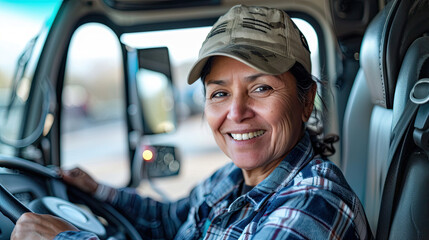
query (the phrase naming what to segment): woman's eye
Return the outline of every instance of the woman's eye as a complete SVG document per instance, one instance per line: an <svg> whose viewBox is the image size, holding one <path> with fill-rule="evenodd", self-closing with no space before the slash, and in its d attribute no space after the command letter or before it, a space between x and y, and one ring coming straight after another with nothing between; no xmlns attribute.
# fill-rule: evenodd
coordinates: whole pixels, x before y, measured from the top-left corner
<svg viewBox="0 0 429 240"><path fill-rule="evenodd" d="M211 98L219 98L227 96L227 93L225 92L218 91L220 92L216 92L211 95Z"/></svg>
<svg viewBox="0 0 429 240"><path fill-rule="evenodd" d="M265 85L261 86L259 86L253 91L256 92L265 92L273 89L272 88L272 87Z"/></svg>

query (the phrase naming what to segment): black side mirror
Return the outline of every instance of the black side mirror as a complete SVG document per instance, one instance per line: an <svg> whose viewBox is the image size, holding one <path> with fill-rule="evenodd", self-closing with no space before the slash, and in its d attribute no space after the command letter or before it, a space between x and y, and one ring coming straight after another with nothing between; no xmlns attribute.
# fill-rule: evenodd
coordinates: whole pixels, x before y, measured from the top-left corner
<svg viewBox="0 0 429 240"><path fill-rule="evenodd" d="M180 168L180 162L178 157L177 148L173 146L157 145L146 145L142 147L142 159L143 157L142 166L140 172L140 176L143 178L152 178L173 176L178 175Z"/></svg>
<svg viewBox="0 0 429 240"><path fill-rule="evenodd" d="M176 129L176 119L173 88L168 48L164 47L159 48L139 49L128 49L128 62L129 64L128 71L130 82L130 93L134 93L135 98L131 101L134 108L136 119L135 117L136 128L142 132L142 135L147 135L172 132Z"/></svg>

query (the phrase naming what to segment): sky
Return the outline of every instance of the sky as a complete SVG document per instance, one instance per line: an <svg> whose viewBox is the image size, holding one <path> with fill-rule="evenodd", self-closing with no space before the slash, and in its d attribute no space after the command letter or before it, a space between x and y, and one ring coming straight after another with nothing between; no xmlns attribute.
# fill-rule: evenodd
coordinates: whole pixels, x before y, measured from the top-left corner
<svg viewBox="0 0 429 240"><path fill-rule="evenodd" d="M52 16L58 7L58 1L50 0L39 1L23 0L0 0L0 88L5 81L10 81L12 75L19 55L25 47L28 41L39 33L43 27L50 24L53 19Z"/></svg>

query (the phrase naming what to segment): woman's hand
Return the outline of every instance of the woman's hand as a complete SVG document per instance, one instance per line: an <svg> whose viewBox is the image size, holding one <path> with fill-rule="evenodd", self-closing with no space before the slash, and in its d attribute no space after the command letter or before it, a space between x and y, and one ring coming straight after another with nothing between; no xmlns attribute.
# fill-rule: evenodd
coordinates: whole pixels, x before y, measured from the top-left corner
<svg viewBox="0 0 429 240"><path fill-rule="evenodd" d="M12 233L11 238L13 240L28 240L39 239L43 240L47 239L52 240L58 233L66 231L79 231L74 226L57 217L49 215L38 214L34 213L24 213L18 220Z"/></svg>
<svg viewBox="0 0 429 240"><path fill-rule="evenodd" d="M65 182L77 187L81 190L88 193L93 194L95 193L98 187L98 183L87 173L79 168L73 168L75 169L67 170L61 170L60 174L61 174Z"/></svg>

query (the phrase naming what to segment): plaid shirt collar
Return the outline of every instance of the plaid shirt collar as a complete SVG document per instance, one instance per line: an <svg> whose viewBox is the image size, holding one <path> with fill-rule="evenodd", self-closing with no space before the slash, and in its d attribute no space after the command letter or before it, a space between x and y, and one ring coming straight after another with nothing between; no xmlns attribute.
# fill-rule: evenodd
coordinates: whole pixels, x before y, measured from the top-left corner
<svg viewBox="0 0 429 240"><path fill-rule="evenodd" d="M254 205L254 210L257 211L264 206L266 200L270 198L272 194L290 183L301 169L312 159L314 154L310 138L306 131L303 137L291 151L274 170L270 175L245 195L238 198L231 204L230 208L239 207L244 200ZM205 194L206 196L205 200L208 206L211 207L239 188L239 184L243 178L242 170L234 165L232 162L229 165L230 170L228 176L220 182L209 192Z"/></svg>

